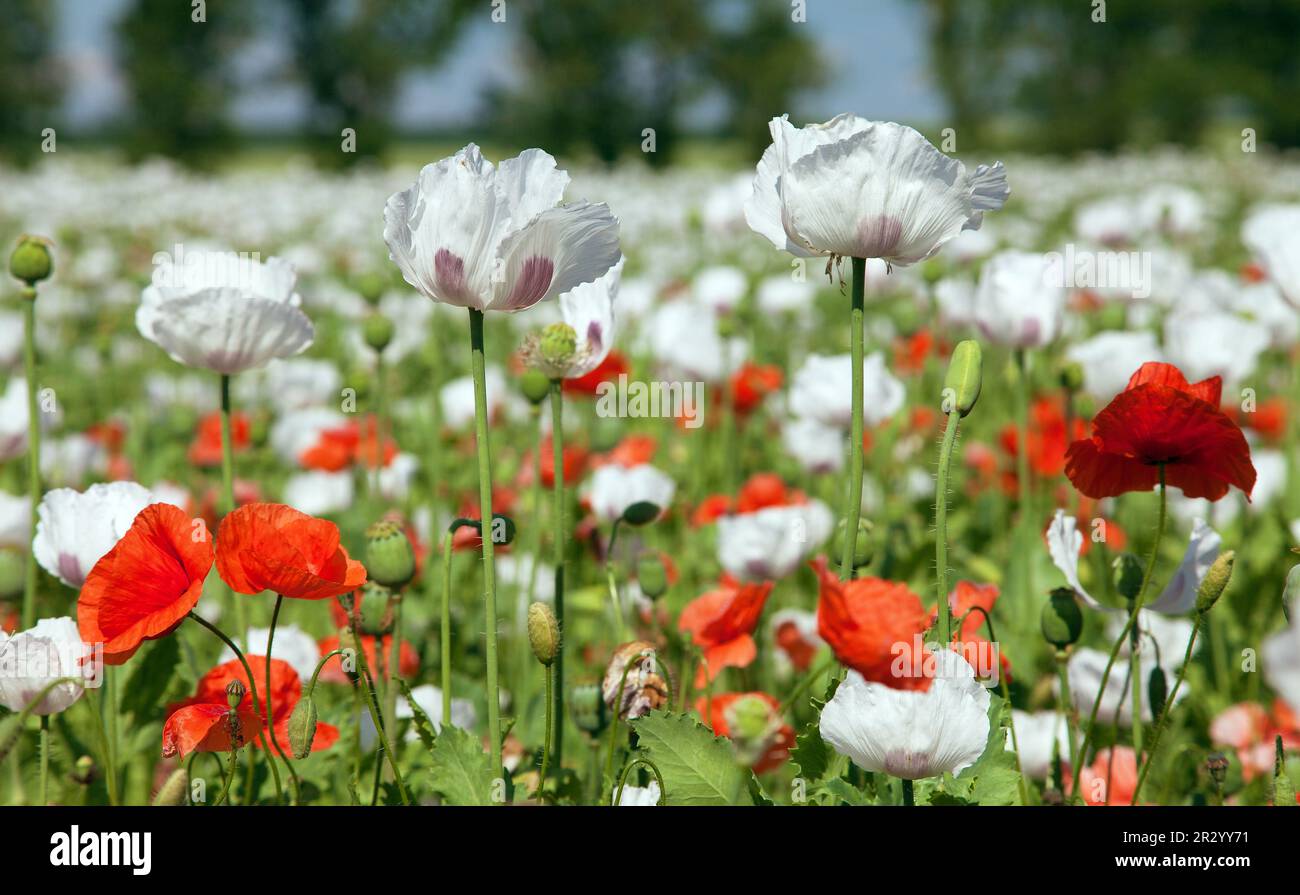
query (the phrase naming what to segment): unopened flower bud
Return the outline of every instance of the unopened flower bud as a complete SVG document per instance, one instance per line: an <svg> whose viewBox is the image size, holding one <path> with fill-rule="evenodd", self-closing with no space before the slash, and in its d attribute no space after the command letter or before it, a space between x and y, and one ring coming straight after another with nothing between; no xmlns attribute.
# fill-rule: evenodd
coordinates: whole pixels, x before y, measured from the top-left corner
<svg viewBox="0 0 1300 895"><path fill-rule="evenodd" d="M1076 362L1065 362L1059 370L1059 380L1063 388L1070 392L1079 391L1084 385L1084 372L1082 366Z"/></svg>
<svg viewBox="0 0 1300 895"><path fill-rule="evenodd" d="M528 369L521 375L519 383L521 392L531 404L537 405L545 401L550 392L550 379L541 371L534 369Z"/></svg>
<svg viewBox="0 0 1300 895"><path fill-rule="evenodd" d="M1158 723L1168 695L1167 680L1164 670L1157 664L1153 669L1148 680L1148 697L1153 721Z"/></svg>
<svg viewBox="0 0 1300 895"><path fill-rule="evenodd" d="M374 582L368 582L362 589L359 605L359 627L362 633L373 636L383 636L391 633L393 621L391 607L392 593L386 588Z"/></svg>
<svg viewBox="0 0 1300 895"><path fill-rule="evenodd" d="M955 346L950 361L944 383L943 396L943 408L944 413L958 412L962 418L967 416L975 405L980 395L982 378L982 355L980 345L975 340L963 340Z"/></svg>
<svg viewBox="0 0 1300 895"><path fill-rule="evenodd" d="M19 238L16 246L9 259L9 271L13 277L26 283L30 287L51 276L53 266L49 240L41 237L24 235Z"/></svg>
<svg viewBox="0 0 1300 895"><path fill-rule="evenodd" d="M874 529L873 523L867 519L859 517L852 562L855 569L867 566L872 560L874 553L873 533ZM843 556L845 532L847 527L847 520L841 519L837 524L832 546L831 556L838 558Z"/></svg>
<svg viewBox="0 0 1300 895"><path fill-rule="evenodd" d="M527 629L530 646L537 660L544 666L550 666L561 649L561 634L557 620L550 606L541 602L534 602L528 607L527 618Z"/></svg>
<svg viewBox="0 0 1300 895"><path fill-rule="evenodd" d="M229 708L233 710L238 707L247 693L247 688L242 681L235 679L229 682L226 687L226 692Z"/></svg>
<svg viewBox="0 0 1300 895"><path fill-rule="evenodd" d="M401 589L415 576L416 566L414 551L409 538L398 524L388 519L374 523L367 529L364 562L369 580L388 588Z"/></svg>
<svg viewBox="0 0 1300 895"><path fill-rule="evenodd" d="M394 324L388 317L379 313L373 313L365 319L363 326L363 336L367 345L377 352L382 352L389 346L394 334Z"/></svg>
<svg viewBox="0 0 1300 895"><path fill-rule="evenodd" d="M608 725L609 716L600 685L596 684L574 686L570 694L569 706L575 725L593 738L599 737Z"/></svg>
<svg viewBox="0 0 1300 895"><path fill-rule="evenodd" d="M637 501L626 508L621 517L623 522L637 527L645 525L657 519L662 512L662 508L653 502L647 501Z"/></svg>
<svg viewBox="0 0 1300 895"><path fill-rule="evenodd" d="M662 560L657 554L649 553L643 555L638 559L636 571L637 582L643 595L652 600L657 599L667 591L669 585L667 571Z"/></svg>
<svg viewBox="0 0 1300 895"><path fill-rule="evenodd" d="M295 759L302 760L310 754L317 728L318 716L313 697L308 693L302 697L295 706L289 718L288 733L292 753Z"/></svg>
<svg viewBox="0 0 1300 895"><path fill-rule="evenodd" d="M382 274L371 272L358 277L355 284L357 291L370 306L377 306L384 293L387 283L386 279Z"/></svg>
<svg viewBox="0 0 1300 895"><path fill-rule="evenodd" d="M1113 578L1117 592L1127 601L1131 602L1135 600L1140 592L1144 573L1140 560L1134 555L1130 553L1122 553L1115 558L1113 565Z"/></svg>
<svg viewBox="0 0 1300 895"><path fill-rule="evenodd" d="M1041 612L1040 625L1043 636L1047 641L1058 649L1063 649L1076 643L1081 634L1084 620L1074 593L1070 588L1057 588L1051 592Z"/></svg>
<svg viewBox="0 0 1300 895"><path fill-rule="evenodd" d="M577 349L577 338L575 330L568 323L558 322L551 324L544 328L540 336L539 349L543 360L549 365L563 367L573 360Z"/></svg>
<svg viewBox="0 0 1300 895"><path fill-rule="evenodd" d="M1230 581L1235 560L1235 552L1230 550L1217 557L1202 580L1197 592L1196 609L1197 613L1206 613L1212 608L1225 590Z"/></svg>
<svg viewBox="0 0 1300 895"><path fill-rule="evenodd" d="M154 798L152 805L156 807L185 805L188 797L189 777L186 767L182 766L171 773Z"/></svg>
<svg viewBox="0 0 1300 895"><path fill-rule="evenodd" d="M1207 756L1206 763L1207 770L1211 777L1217 785L1222 785L1226 778L1227 771L1229 767L1229 759L1221 752L1214 752Z"/></svg>

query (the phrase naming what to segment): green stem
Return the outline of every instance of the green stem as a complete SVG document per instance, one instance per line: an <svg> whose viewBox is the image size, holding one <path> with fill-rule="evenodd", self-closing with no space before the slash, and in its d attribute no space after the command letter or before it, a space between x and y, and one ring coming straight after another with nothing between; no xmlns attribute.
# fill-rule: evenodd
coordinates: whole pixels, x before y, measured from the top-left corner
<svg viewBox="0 0 1300 895"><path fill-rule="evenodd" d="M914 796L913 781L905 778L901 778L903 805L910 807L915 805Z"/></svg>
<svg viewBox="0 0 1300 895"><path fill-rule="evenodd" d="M440 631L440 647L442 711L441 725L450 725L452 694L451 663L451 616L450 612L451 590L451 568L453 532L448 529L443 540L443 588L441 606Z"/></svg>
<svg viewBox="0 0 1300 895"><path fill-rule="evenodd" d="M41 715L40 720L39 749L40 753L40 781L39 785L40 803L43 807L49 804L48 788L49 768L49 715Z"/></svg>
<svg viewBox="0 0 1300 895"><path fill-rule="evenodd" d="M1197 638L1205 618L1205 614L1197 612L1194 625L1175 684L1161 709L1150 743L1147 759L1143 765L1130 804L1137 805L1142 787L1153 763L1160 738L1167 725L1167 719L1174 705L1177 694L1185 678L1191 659Z"/></svg>
<svg viewBox="0 0 1300 895"><path fill-rule="evenodd" d="M35 600L38 576L36 558L30 546L35 538L38 519L38 506L41 500L40 463L40 434L36 352L35 341L35 314L36 292L34 287L29 286L23 289L24 341L24 367L26 379L28 403L28 464L30 505L28 549L26 558L24 591L21 616L23 629L31 628L36 622Z"/></svg>
<svg viewBox="0 0 1300 895"><path fill-rule="evenodd" d="M230 792L231 785L237 774L237 750L232 748L229 754L229 760L226 772L223 776L223 783L222 788L217 798L211 807L216 807L222 805Z"/></svg>
<svg viewBox="0 0 1300 895"><path fill-rule="evenodd" d="M410 806L410 799L390 745L375 693L370 684L370 671L363 644L357 631L355 617L350 616L350 623L354 640L357 645L356 654L361 673L358 677L363 693L363 700L374 724L381 748L392 771L403 805ZM377 656L382 648L381 641L376 640Z"/></svg>
<svg viewBox="0 0 1300 895"><path fill-rule="evenodd" d="M503 775L497 650L497 616L492 523L493 517L490 444L488 429L484 342L484 316L482 311L471 308L469 312L472 367L475 395L476 440L478 464L485 596L486 634L486 694L491 765L495 777Z"/></svg>
<svg viewBox="0 0 1300 895"><path fill-rule="evenodd" d="M841 578L847 580L854 577L853 559L860 516L864 469L863 448L864 424L863 420L864 362L864 295L865 259L855 257L851 261L852 274L851 295L851 354L852 372L851 379L852 423L850 437L850 483L846 497L844 542L841 567Z"/></svg>
<svg viewBox="0 0 1300 895"><path fill-rule="evenodd" d="M949 599L947 555L947 492L951 458L960 422L960 413L954 409L948 415L941 447L936 484L936 567L940 633L941 642L946 649L952 638L952 611Z"/></svg>
<svg viewBox="0 0 1300 895"><path fill-rule="evenodd" d="M1019 492L1016 545L1026 553L1016 559L1022 606L1029 607L1034 602L1031 598L1033 586L1032 578L1031 555L1025 546L1031 542L1027 533L1031 522L1032 486L1029 459L1029 411L1031 400L1031 390L1028 349L1021 348L1015 351L1018 390L1017 397L1018 429L1017 454L1016 458L1018 487Z"/></svg>
<svg viewBox="0 0 1300 895"><path fill-rule="evenodd" d="M1130 615L1124 628L1112 646L1089 717L1087 729L1078 754L1080 762L1086 762L1090 745L1094 737L1098 712L1114 662L1123 643L1135 626L1144 596L1151 579L1166 525L1166 477L1165 468L1162 463L1159 467L1159 505L1156 535L1137 597L1134 600ZM1071 794L1072 799L1077 794L1081 774L1075 773Z"/></svg>
<svg viewBox="0 0 1300 895"><path fill-rule="evenodd" d="M551 384L550 397L552 416L553 502L553 532L552 541L554 576L553 607L559 629L563 635L565 628L565 602L564 597L565 581L564 562L566 546L565 527L565 484L563 457L563 405L562 382L554 379ZM557 767L563 767L564 722L565 639L562 635L561 643L554 662L555 671L553 708L555 721L554 746L554 760ZM533 560L534 569L539 561L539 554Z"/></svg>
<svg viewBox="0 0 1300 895"><path fill-rule="evenodd" d="M105 777L110 805L115 806L119 804L119 797L115 764L102 713L95 700L90 694L86 694L82 701L86 704L91 713L94 726L105 768Z"/></svg>
<svg viewBox="0 0 1300 895"><path fill-rule="evenodd" d="M272 651L273 641L283 600L283 595L277 594L269 629L265 660L266 667L265 678L265 720L272 746L284 762L293 786L295 803L300 799L300 782L292 762L278 742L273 721L274 713L272 703L273 699L272 678ZM274 765L274 759L268 755L268 762Z"/></svg>
<svg viewBox="0 0 1300 895"><path fill-rule="evenodd" d="M231 376L223 373L220 377L222 461L222 507L223 515L234 511L236 504L234 489L234 479L232 422ZM244 602L231 594L235 612L236 632L242 642L247 642L247 620Z"/></svg>
<svg viewBox="0 0 1300 895"><path fill-rule="evenodd" d="M1131 689L1131 698L1132 736L1135 760L1139 765L1142 761L1143 747L1143 725L1141 716L1143 679L1139 654L1141 633L1136 621L1130 628L1130 639L1129 674Z"/></svg>
<svg viewBox="0 0 1300 895"><path fill-rule="evenodd" d="M1072 722L1073 708L1068 671L1068 659L1064 650L1058 650L1056 654L1056 661L1059 683L1059 708L1066 726L1070 765L1072 774L1080 774L1075 726Z"/></svg>
<svg viewBox="0 0 1300 895"><path fill-rule="evenodd" d="M819 679L835 665L837 660L833 654L807 675L803 679L779 707L777 714L782 715L792 707L794 703L815 681Z"/></svg>
<svg viewBox="0 0 1300 895"><path fill-rule="evenodd" d="M617 638L620 643L625 639L626 631L624 616L613 566L614 549L621 519L616 519L613 524L605 558L605 569L607 581L607 586L611 599L612 606L615 617Z"/></svg>
<svg viewBox="0 0 1300 895"><path fill-rule="evenodd" d="M540 799L544 791L547 772L552 752L553 732L553 707L554 673L553 665L547 664L545 668L546 698L545 707L545 729L543 753L537 788L537 795Z"/></svg>
<svg viewBox="0 0 1300 895"><path fill-rule="evenodd" d="M625 767L620 777L617 790L614 797L613 806L621 806L621 801L628 776L638 765L644 765L653 773L659 785L660 791L660 797L657 805L661 806L666 805L666 790L663 778L657 766L646 758L636 758L629 762Z"/></svg>

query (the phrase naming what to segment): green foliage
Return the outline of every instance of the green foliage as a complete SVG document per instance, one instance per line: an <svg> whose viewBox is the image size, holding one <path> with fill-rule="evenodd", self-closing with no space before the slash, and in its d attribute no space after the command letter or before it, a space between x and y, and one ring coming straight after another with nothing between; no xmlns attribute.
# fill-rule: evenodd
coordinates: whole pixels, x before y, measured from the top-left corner
<svg viewBox="0 0 1300 895"><path fill-rule="evenodd" d="M447 724L443 725L431 753L431 773L433 790L441 796L444 804L462 806L479 806L491 804L492 787L497 776L492 772L490 759L476 736Z"/></svg>
<svg viewBox="0 0 1300 895"><path fill-rule="evenodd" d="M173 673L180 662L180 650L178 637L168 637L151 642L143 651L143 657L134 661L131 674L121 691L120 710L131 714L138 722L160 715L163 698L174 679ZM91 692L86 698L97 698L99 694Z"/></svg>
<svg viewBox="0 0 1300 895"><path fill-rule="evenodd" d="M724 738L718 737L689 715L657 711L630 722L638 738L638 751L654 764L663 776L667 805L756 805L752 772L736 763L730 746Z"/></svg>

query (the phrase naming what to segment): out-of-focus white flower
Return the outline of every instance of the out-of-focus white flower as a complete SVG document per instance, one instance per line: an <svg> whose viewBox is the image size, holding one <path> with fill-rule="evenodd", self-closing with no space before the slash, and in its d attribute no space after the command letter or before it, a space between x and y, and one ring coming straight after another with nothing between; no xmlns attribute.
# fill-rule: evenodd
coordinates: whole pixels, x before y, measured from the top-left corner
<svg viewBox="0 0 1300 895"><path fill-rule="evenodd" d="M325 407L312 407L289 412L279 417L270 429L269 442L276 454L287 464L298 466L308 451L319 444L326 432L345 430L348 419L341 413Z"/></svg>
<svg viewBox="0 0 1300 895"><path fill-rule="evenodd" d="M1058 265L1043 254L1010 250L993 255L984 265L972 303L972 313L975 323L986 338L998 344L1018 348L1042 347L1055 339L1061 329L1067 295Z"/></svg>
<svg viewBox="0 0 1300 895"><path fill-rule="evenodd" d="M624 259L620 260L597 280L582 284L560 296L558 301L563 322L572 328L577 341L571 359L560 366L542 356L540 350L540 339L535 333L525 341L524 349L525 362L529 365L541 369L553 378L579 378L597 368L607 357L613 345L616 328L615 301L618 295Z"/></svg>
<svg viewBox="0 0 1300 895"><path fill-rule="evenodd" d="M1104 405L1126 388L1130 376L1147 361L1162 361L1163 357L1154 334L1148 331L1106 331L1068 347L1066 354L1068 359L1081 365L1084 376L1084 390Z"/></svg>
<svg viewBox="0 0 1300 895"><path fill-rule="evenodd" d="M782 443L787 453L798 461L806 472L817 474L838 472L844 466L845 452L841 428L827 425L815 419L795 416L782 425Z"/></svg>
<svg viewBox="0 0 1300 895"><path fill-rule="evenodd" d="M1193 623L1185 618L1170 618L1158 612L1142 609L1138 617L1138 628L1142 638L1139 653L1155 648L1165 668L1176 668L1181 665L1193 630ZM1127 622L1127 615L1116 614L1109 617L1106 625L1107 635L1112 641L1118 639ZM1118 655L1127 659L1131 654L1131 641L1126 637ZM1198 650L1202 641L1198 640L1193 652Z"/></svg>
<svg viewBox="0 0 1300 895"><path fill-rule="evenodd" d="M818 499L807 503L767 507L755 512L720 517L717 521L717 549L719 562L727 572L740 579L756 581L780 579L791 573L830 536L834 524L831 510Z"/></svg>
<svg viewBox="0 0 1300 895"><path fill-rule="evenodd" d="M378 470L378 483L380 495L389 501L398 502L404 501L410 493L411 487L419 468L419 462L415 456L405 452L400 452L388 464Z"/></svg>
<svg viewBox="0 0 1300 895"><path fill-rule="evenodd" d="M590 479L586 493L589 504L600 520L610 523L622 516L626 509L634 504L645 502L653 504L665 511L670 505L675 493L675 483L671 477L648 463L627 467L617 464L608 464L598 468Z"/></svg>
<svg viewBox="0 0 1300 895"><path fill-rule="evenodd" d="M873 122L845 113L825 123L795 128L784 115L769 122L774 143L765 151L757 167L752 196L744 207L749 226L779 248L800 256L834 256L883 259L901 267L927 258L964 229L979 229L984 212L1000 209L1009 193L1002 163L979 167L972 173L960 162L941 153L914 129L890 122Z"/></svg>
<svg viewBox="0 0 1300 895"><path fill-rule="evenodd" d="M1164 329L1166 354L1169 361L1180 368L1189 381L1197 381L1214 376L1221 376L1228 389L1240 383L1256 369L1259 357L1269 346L1270 336L1267 330L1259 324L1230 313L1185 314L1177 313L1166 318Z"/></svg>
<svg viewBox="0 0 1300 895"><path fill-rule="evenodd" d="M26 550L30 533L30 498L25 495L13 495L0 490L0 547L17 547Z"/></svg>
<svg viewBox="0 0 1300 895"><path fill-rule="evenodd" d="M1288 628L1267 638L1260 649L1265 679L1269 684L1294 711L1300 713L1300 600L1292 606L1290 624Z"/></svg>
<svg viewBox="0 0 1300 895"><path fill-rule="evenodd" d="M89 478L102 474L107 468L107 455L101 443L82 433L72 433L63 437L42 442L40 464L42 476L47 484L57 487L78 487Z"/></svg>
<svg viewBox="0 0 1300 895"><path fill-rule="evenodd" d="M1128 679L1129 663L1115 663L1107 680L1105 691L1101 694L1101 681L1109 656L1107 652L1088 648L1080 648L1072 655L1068 664L1069 685L1073 702L1081 716L1089 717L1100 693L1100 704L1097 715L1099 724L1116 723L1125 728L1132 726L1131 684ZM1143 694L1147 693L1149 680L1156 667L1156 660L1150 649L1140 652L1139 673L1142 677ZM1180 650L1175 658L1161 654L1162 668L1168 680L1172 681L1184 654ZM1141 703L1142 717L1147 724L1152 721L1150 700L1144 698ZM1175 704L1181 702L1190 691L1190 684L1185 681L1175 697Z"/></svg>
<svg viewBox="0 0 1300 895"><path fill-rule="evenodd" d="M1271 346L1275 348L1288 348L1300 340L1300 315L1294 307L1286 302L1277 286L1271 282L1263 282L1243 284L1233 293L1229 309L1245 316L1260 326L1268 333Z"/></svg>
<svg viewBox="0 0 1300 895"><path fill-rule="evenodd" d="M729 265L715 265L704 269L697 273L691 283L691 295L694 300L717 313L726 313L736 308L747 292L749 287L748 280L744 273L737 268Z"/></svg>
<svg viewBox="0 0 1300 895"><path fill-rule="evenodd" d="M352 505L354 497L354 476L349 470L339 472L311 471L295 474L284 485L283 502L308 515L321 516L342 512Z"/></svg>
<svg viewBox="0 0 1300 895"><path fill-rule="evenodd" d="M424 167L412 187L389 197L385 209L384 239L405 280L430 300L481 310L519 311L603 276L619 260L618 222L604 204L575 203L560 205L570 176L557 168L554 158L540 149L530 149L495 166L484 159L477 145L471 143L454 155Z"/></svg>
<svg viewBox="0 0 1300 895"><path fill-rule="evenodd" d="M342 381L338 368L332 361L313 358L295 358L290 360L272 361L265 369L262 383L253 383L262 387L262 393L270 404L282 412L325 405L339 400Z"/></svg>
<svg viewBox="0 0 1300 895"><path fill-rule="evenodd" d="M1076 209L1074 216L1074 231L1087 241L1114 247L1132 242L1138 234L1139 224L1132 202L1126 198L1107 197L1083 204Z"/></svg>
<svg viewBox="0 0 1300 895"><path fill-rule="evenodd" d="M38 507L38 521L33 547L36 559L45 570L71 588L80 588L93 567L126 533L139 512L157 500L149 490L133 481L91 485L84 493L63 487L46 492Z"/></svg>
<svg viewBox="0 0 1300 895"><path fill-rule="evenodd" d="M428 718L436 731L440 732L443 723L442 712L442 692L439 687L427 684L413 688L411 694L416 704ZM477 715L472 700L452 697L450 725L462 730L471 730L477 725ZM413 718L414 714L410 703L405 697L399 696L396 712L397 719ZM410 736L413 740L417 735L412 731Z"/></svg>
<svg viewBox="0 0 1300 895"><path fill-rule="evenodd" d="M440 389L440 403L443 426L456 430L466 428L475 421L474 384L472 377L464 376L449 381ZM504 375L499 367L491 366L485 369L485 388L487 400L487 411L489 419L511 410L510 394Z"/></svg>
<svg viewBox="0 0 1300 895"><path fill-rule="evenodd" d="M1067 727L1060 713L1047 711L1030 713L1013 708L1013 720L1020 767L1025 776L1033 779L1044 780L1051 774L1054 754L1059 755L1062 765L1068 767L1070 751ZM1015 749L1009 728L1006 737L1006 749Z"/></svg>
<svg viewBox="0 0 1300 895"><path fill-rule="evenodd" d="M814 419L825 425L848 429L852 419L852 360L849 354L828 356L814 354L809 356L793 376L789 394L789 408L796 415ZM874 427L885 421L903 407L906 388L887 369L883 352L873 352L864 358L863 414L866 425Z"/></svg>
<svg viewBox="0 0 1300 895"><path fill-rule="evenodd" d="M773 275L762 280L758 286L756 298L758 308L761 313L771 316L777 316L788 313L800 318L806 317L811 310L811 306L817 290L807 279L795 279L792 275Z"/></svg>
<svg viewBox="0 0 1300 895"><path fill-rule="evenodd" d="M28 438L28 401L25 378L12 378L9 382L0 398L0 462L6 462L23 455L26 451Z"/></svg>
<svg viewBox="0 0 1300 895"><path fill-rule="evenodd" d="M285 661L295 670L305 687L310 681L321 656L317 640L296 625L278 625L272 645L272 659ZM266 656L270 628L250 627L244 642L244 653L249 656ZM217 661L219 665L237 658L229 647L224 647Z"/></svg>
<svg viewBox="0 0 1300 895"><path fill-rule="evenodd" d="M941 317L945 323L954 326L963 326L974 322L974 307L975 283L963 277L955 276L944 278L935 283L932 290L932 296L938 306Z"/></svg>
<svg viewBox="0 0 1300 895"><path fill-rule="evenodd" d="M9 370L19 363L22 356L24 333L24 324L22 315L16 312L0 311L0 369Z"/></svg>
<svg viewBox="0 0 1300 895"><path fill-rule="evenodd" d="M674 301L657 309L643 327L643 334L650 352L668 375L713 382L721 380L725 375L738 369L746 357L745 342L741 339L724 340L718 333L716 317L710 309L689 301Z"/></svg>
<svg viewBox="0 0 1300 895"><path fill-rule="evenodd" d="M168 258L156 268L151 285L145 288L135 319L139 333L165 350L177 363L228 375L262 367L273 359L290 357L308 348L314 340L314 327L299 307L301 300L296 291L296 274L289 263L273 257L264 262L245 254L191 250L186 252L182 264Z"/></svg>
<svg viewBox="0 0 1300 895"><path fill-rule="evenodd" d="M657 780L652 779L645 788L626 784L621 788L621 797L618 803L619 807L650 807L657 806L661 798L661 792ZM611 803L615 795L611 794Z"/></svg>
<svg viewBox="0 0 1300 895"><path fill-rule="evenodd" d="M0 703L13 712L20 712L48 686L60 678L85 679L81 661L89 655L89 647L81 640L76 621L68 617L41 619L33 628L11 636L0 630ZM85 690L81 683L63 682L54 687L34 709L36 715L50 715L64 711L77 701Z"/></svg>
<svg viewBox="0 0 1300 895"><path fill-rule="evenodd" d="M1285 493L1287 482L1287 462L1283 453L1277 450L1267 449L1253 449L1251 455L1251 460L1256 470L1257 477L1248 508L1255 512L1260 512L1272 502Z"/></svg>
<svg viewBox="0 0 1300 895"><path fill-rule="evenodd" d="M1295 307L1300 307L1300 204L1287 205L1269 204L1253 210L1242 225L1242 241L1252 253L1286 300Z"/></svg>
<svg viewBox="0 0 1300 895"><path fill-rule="evenodd" d="M1186 187L1175 184L1156 184L1144 192L1137 200L1135 210L1139 226L1145 231L1175 237L1193 236L1203 231L1206 221L1206 203L1200 194Z"/></svg>
<svg viewBox="0 0 1300 895"><path fill-rule="evenodd" d="M972 668L960 654L944 648L934 653L935 677L927 691L901 690L865 680L857 671L850 671L822 711L819 728L823 741L864 769L912 780L949 773L958 774L976 761L983 752L989 736L989 692L976 679Z"/></svg>

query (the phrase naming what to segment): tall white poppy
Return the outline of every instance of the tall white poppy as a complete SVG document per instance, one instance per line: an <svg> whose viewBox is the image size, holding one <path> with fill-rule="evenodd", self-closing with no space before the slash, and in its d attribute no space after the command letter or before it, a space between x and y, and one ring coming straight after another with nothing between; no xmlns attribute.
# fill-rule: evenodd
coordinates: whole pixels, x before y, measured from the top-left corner
<svg viewBox="0 0 1300 895"><path fill-rule="evenodd" d="M80 588L93 567L126 533L140 511L158 500L149 490L133 481L91 485L85 492L62 488L47 492L38 506L38 520L33 548L36 559L45 570L71 588Z"/></svg>

